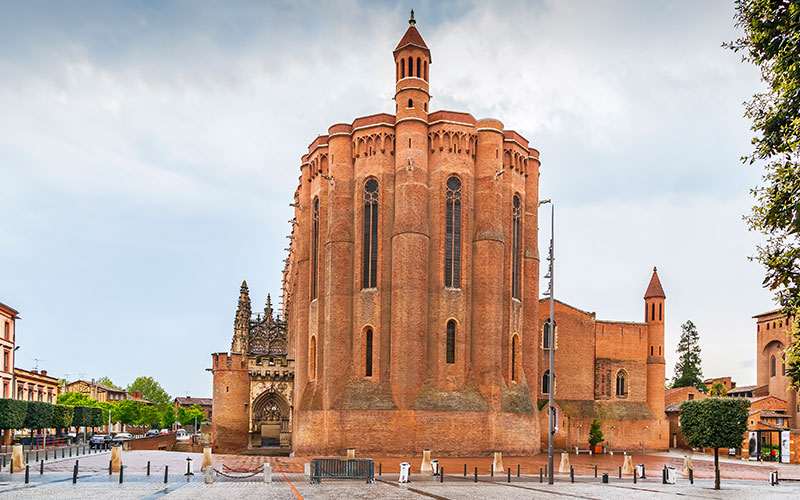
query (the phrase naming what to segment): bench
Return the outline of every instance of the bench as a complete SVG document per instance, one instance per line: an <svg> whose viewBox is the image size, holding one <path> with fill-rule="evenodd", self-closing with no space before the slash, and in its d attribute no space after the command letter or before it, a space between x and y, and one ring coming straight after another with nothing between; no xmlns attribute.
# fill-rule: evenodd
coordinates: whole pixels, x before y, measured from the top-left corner
<svg viewBox="0 0 800 500"><path fill-rule="evenodd" d="M374 483L374 477L375 473L374 460L370 459L358 459L318 458L312 460L311 469L311 484L319 484L322 479L365 479L367 483Z"/></svg>

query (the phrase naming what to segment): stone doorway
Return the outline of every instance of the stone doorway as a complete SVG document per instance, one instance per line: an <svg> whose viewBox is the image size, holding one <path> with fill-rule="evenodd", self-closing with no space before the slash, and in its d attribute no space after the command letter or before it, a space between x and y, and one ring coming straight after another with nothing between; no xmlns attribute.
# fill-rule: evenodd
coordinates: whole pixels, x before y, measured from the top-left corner
<svg viewBox="0 0 800 500"><path fill-rule="evenodd" d="M253 416L252 427L258 435L256 442L263 448L274 447L291 448L290 406L285 397L280 393L267 390L256 398L253 404Z"/></svg>

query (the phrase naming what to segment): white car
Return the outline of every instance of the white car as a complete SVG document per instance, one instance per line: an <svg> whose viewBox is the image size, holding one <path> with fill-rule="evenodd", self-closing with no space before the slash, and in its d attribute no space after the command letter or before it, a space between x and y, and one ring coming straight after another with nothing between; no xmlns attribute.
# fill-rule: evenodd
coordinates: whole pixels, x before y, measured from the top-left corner
<svg viewBox="0 0 800 500"><path fill-rule="evenodd" d="M190 435L183 429L178 429L176 435L176 439L179 440L188 440L190 439Z"/></svg>

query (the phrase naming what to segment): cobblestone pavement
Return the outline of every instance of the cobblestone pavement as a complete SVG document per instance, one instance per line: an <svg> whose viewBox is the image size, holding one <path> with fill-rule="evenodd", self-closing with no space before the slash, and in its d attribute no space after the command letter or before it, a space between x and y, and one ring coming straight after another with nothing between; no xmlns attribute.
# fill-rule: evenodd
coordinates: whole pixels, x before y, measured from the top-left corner
<svg viewBox="0 0 800 500"><path fill-rule="evenodd" d="M505 458L505 465L514 464L510 484L507 474L490 476L488 472L489 459L444 459L445 475L443 483L429 474L413 473L411 483L403 485L397 483L396 465L403 459L383 459L383 474L374 485L358 481L327 481L313 486L302 472L302 465L307 459L296 457L250 457L221 455L215 456L215 468L232 476L250 476L244 479L232 479L217 475L214 484L205 484L203 475L185 476L187 458L192 458L198 470L201 454L156 451L123 452L123 483L119 485L119 474L108 475L108 454L88 455L79 459L78 484L72 485L72 469L76 460L63 460L47 463L41 476L38 465L30 468L30 484L24 484L24 473L9 474L7 467L0 472L0 499L108 499L111 494L114 500L141 499L284 499L288 500L307 499L419 499L432 498L440 500L492 499L505 500L540 498L579 498L596 500L667 498L677 496L696 498L742 499L763 496L771 498L800 498L800 481L783 481L777 486L770 486L766 478L767 471L779 468L749 464L725 463L723 467L732 468L739 467L761 477L756 480L735 480L723 478L721 491L713 491L713 480L698 478L692 486L687 479L679 478L677 485L663 485L657 462L646 462L650 468L649 478L634 485L630 476L618 479L616 474L611 475L610 484L603 484L594 477L593 463L571 456L573 463L578 462L576 469L590 469L577 475L575 484L569 483L569 475L558 475L554 486L539 482L537 457ZM265 461L273 465L273 484L264 484L260 467ZM462 475L464 462L480 464L478 483L474 483L474 466L467 478ZM779 467L783 478L800 466ZM256 470L251 474L232 472L228 467L238 470ZM516 464L519 460L522 476L516 478ZM151 461L151 476L145 474L147 461ZM525 469L536 466L536 474L526 474ZM164 484L164 467L169 466L169 476ZM695 467L701 461L695 457Z"/></svg>

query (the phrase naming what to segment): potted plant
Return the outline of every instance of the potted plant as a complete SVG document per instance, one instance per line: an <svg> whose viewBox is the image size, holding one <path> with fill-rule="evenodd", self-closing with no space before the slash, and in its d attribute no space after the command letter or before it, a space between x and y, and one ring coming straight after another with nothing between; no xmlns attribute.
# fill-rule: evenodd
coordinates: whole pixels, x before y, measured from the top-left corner
<svg viewBox="0 0 800 500"><path fill-rule="evenodd" d="M590 449L596 454L603 452L603 448L599 444L605 439L601 430L600 422L596 417L592 422L589 432L589 441Z"/></svg>

